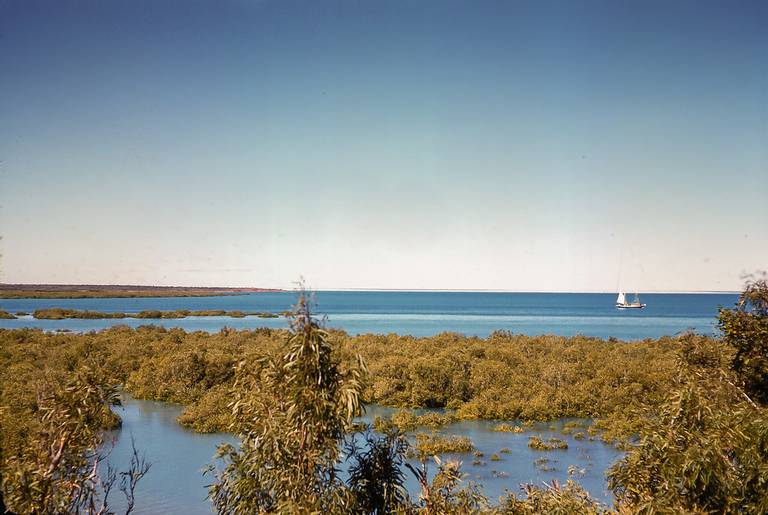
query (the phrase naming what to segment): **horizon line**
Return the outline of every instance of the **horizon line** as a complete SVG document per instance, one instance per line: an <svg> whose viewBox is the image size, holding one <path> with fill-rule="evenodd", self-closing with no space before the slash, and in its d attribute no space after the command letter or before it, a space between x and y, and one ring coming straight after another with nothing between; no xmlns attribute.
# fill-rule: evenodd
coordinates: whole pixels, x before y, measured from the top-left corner
<svg viewBox="0 0 768 515"><path fill-rule="evenodd" d="M424 288L420 289L384 288L319 288L311 291L342 292L347 291L374 292L379 291L384 292L388 291L397 292L444 292L448 293L452 292L483 293L542 293L565 294L616 294L617 290L523 290L501 289L482 289ZM636 293L651 294L740 294L739 290L638 290ZM627 290L624 292L635 293L635 290ZM294 290L283 290L286 291L296 291Z"/></svg>

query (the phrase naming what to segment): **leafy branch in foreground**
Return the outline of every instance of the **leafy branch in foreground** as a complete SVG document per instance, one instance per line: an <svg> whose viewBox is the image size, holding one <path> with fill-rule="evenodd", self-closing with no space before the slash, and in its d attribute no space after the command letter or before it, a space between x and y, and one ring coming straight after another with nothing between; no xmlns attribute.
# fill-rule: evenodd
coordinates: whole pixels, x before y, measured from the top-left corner
<svg viewBox="0 0 768 515"><path fill-rule="evenodd" d="M763 274L748 281L734 309L721 309L719 315L719 327L726 343L733 347L735 352L730 366L744 385L746 393L759 403L768 404L768 276Z"/></svg>
<svg viewBox="0 0 768 515"><path fill-rule="evenodd" d="M120 403L115 387L105 383L98 373L87 367L81 367L63 387L51 382L42 385L36 400L37 426L28 432L24 443L18 449L4 449L2 488L5 502L10 510L20 513L41 514L64 513L110 514L109 496L117 481L118 472L109 465L103 470L108 453L103 452L103 431L105 427L114 426L116 419L110 408ZM133 510L136 486L149 470L150 466L137 452L134 446L131 465L128 471L118 473L121 478L120 488L127 500L126 514ZM6 418L3 425L9 425Z"/></svg>

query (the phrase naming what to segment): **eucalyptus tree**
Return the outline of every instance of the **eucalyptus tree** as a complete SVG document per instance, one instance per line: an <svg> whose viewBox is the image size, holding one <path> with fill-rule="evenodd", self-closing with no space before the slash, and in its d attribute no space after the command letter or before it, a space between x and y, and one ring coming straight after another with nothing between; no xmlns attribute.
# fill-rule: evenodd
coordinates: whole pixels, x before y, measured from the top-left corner
<svg viewBox="0 0 768 515"><path fill-rule="evenodd" d="M759 514L768 513L768 410L754 402L738 384L737 374L727 367L732 352L723 343L690 334L681 341L677 377L666 400L659 405L650 407L643 416L643 424L637 444L609 473L609 482L616 496L618 507L634 513L726 513Z"/></svg>
<svg viewBox="0 0 768 515"><path fill-rule="evenodd" d="M768 405L768 277L764 274L748 282L735 308L729 309L721 309L719 315L719 326L725 341L735 349L731 364L740 381L744 383L745 391L757 402Z"/></svg>
<svg viewBox="0 0 768 515"><path fill-rule="evenodd" d="M24 416L24 408L17 402L12 405L5 405L10 399L3 395L2 426L4 430L2 442L3 498L9 509L17 513L41 514L70 513L103 514L112 513L109 494L117 487L122 491L126 499L125 513L131 512L135 504L135 490L138 483L150 469L150 464L137 454L135 446L130 468L120 473L105 462L108 455L104 450L104 428L119 424L119 420L110 408L120 402L115 387L104 381L99 371L83 366L74 372L63 385L53 378L44 378L42 384L29 387L37 389L33 416Z"/></svg>
<svg viewBox="0 0 768 515"><path fill-rule="evenodd" d="M345 449L350 463L348 484L354 499L353 510L358 513L383 514L413 511L405 483L405 457L408 447L404 434L396 429L390 429L381 436L377 436L370 431L363 433L364 445L358 445L357 439L353 438L349 440Z"/></svg>
<svg viewBox="0 0 768 515"><path fill-rule="evenodd" d="M216 478L209 491L215 509L222 513L291 512L339 512L352 504L352 495L339 476L338 464L345 435L352 425L354 417L361 413L362 376L366 369L361 359L343 370L328 335L312 315L308 297L302 293L291 317L291 330L284 347L275 355L245 359L237 365L232 393L232 429L240 436L240 446L221 445L216 456L224 462L224 468L217 470L210 468Z"/></svg>

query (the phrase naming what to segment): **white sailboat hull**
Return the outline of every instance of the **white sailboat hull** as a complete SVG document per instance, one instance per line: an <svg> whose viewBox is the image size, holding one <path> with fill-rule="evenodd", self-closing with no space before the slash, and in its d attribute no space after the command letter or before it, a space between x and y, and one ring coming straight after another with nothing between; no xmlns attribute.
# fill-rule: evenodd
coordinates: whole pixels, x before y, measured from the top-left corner
<svg viewBox="0 0 768 515"><path fill-rule="evenodd" d="M641 309L646 307L646 304L618 304L617 302L616 307L619 309Z"/></svg>

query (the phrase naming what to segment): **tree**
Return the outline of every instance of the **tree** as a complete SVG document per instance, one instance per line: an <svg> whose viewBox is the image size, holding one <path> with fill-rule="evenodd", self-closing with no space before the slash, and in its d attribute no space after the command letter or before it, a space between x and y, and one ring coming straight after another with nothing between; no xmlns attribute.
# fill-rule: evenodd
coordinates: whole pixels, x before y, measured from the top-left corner
<svg viewBox="0 0 768 515"><path fill-rule="evenodd" d="M763 404L768 404L768 277L763 274L757 278L749 280L737 303L736 307L731 309L721 309L719 313L719 326L725 341L736 350L730 365L744 385L745 390L754 400Z"/></svg>
<svg viewBox="0 0 768 515"><path fill-rule="evenodd" d="M5 504L4 495L4 486L2 467L3 461L3 447L0 443L0 514L10 513L7 508ZM0 436L3 432L3 409L4 408L0 407Z"/></svg>
<svg viewBox="0 0 768 515"><path fill-rule="evenodd" d="M366 369L362 361L342 372L327 333L313 317L307 296L302 292L292 315L291 332L280 355L243 361L237 366L231 406L234 429L242 439L238 449L231 445L220 446L217 456L225 462L225 467L216 473L216 479L209 492L214 506L219 513L252 513L270 511L334 512L351 503L350 493L339 478L337 467L342 442L355 417L361 410L362 375Z"/></svg>
<svg viewBox="0 0 768 515"><path fill-rule="evenodd" d="M717 342L689 334L681 342L677 379L667 399L659 406L649 408L645 414L639 442L608 474L610 485L616 495L618 507L639 513L727 513L760 514L768 511L768 411L754 403L737 384L734 372L727 367L730 356L727 349Z"/></svg>
<svg viewBox="0 0 768 515"><path fill-rule="evenodd" d="M109 466L104 470L105 455L102 450L104 428L115 423L117 419L110 407L120 403L115 387L105 383L98 373L87 367L81 367L64 386L50 382L39 391L36 404L37 416L20 449L3 456L4 481L2 487L5 500L9 508L18 513L42 514L59 513L79 513L98 514L109 513L109 494L120 478L119 488L125 494L127 502L126 514L133 510L136 486L151 467L135 450L130 470L119 473Z"/></svg>
<svg viewBox="0 0 768 515"><path fill-rule="evenodd" d="M406 487L403 467L408 444L403 434L394 428L385 432L382 437L378 437L369 432L364 433L365 446L361 449L354 438L348 442L346 450L350 460L348 484L354 499L353 511L361 513L374 514L386 514L405 510L410 504Z"/></svg>

